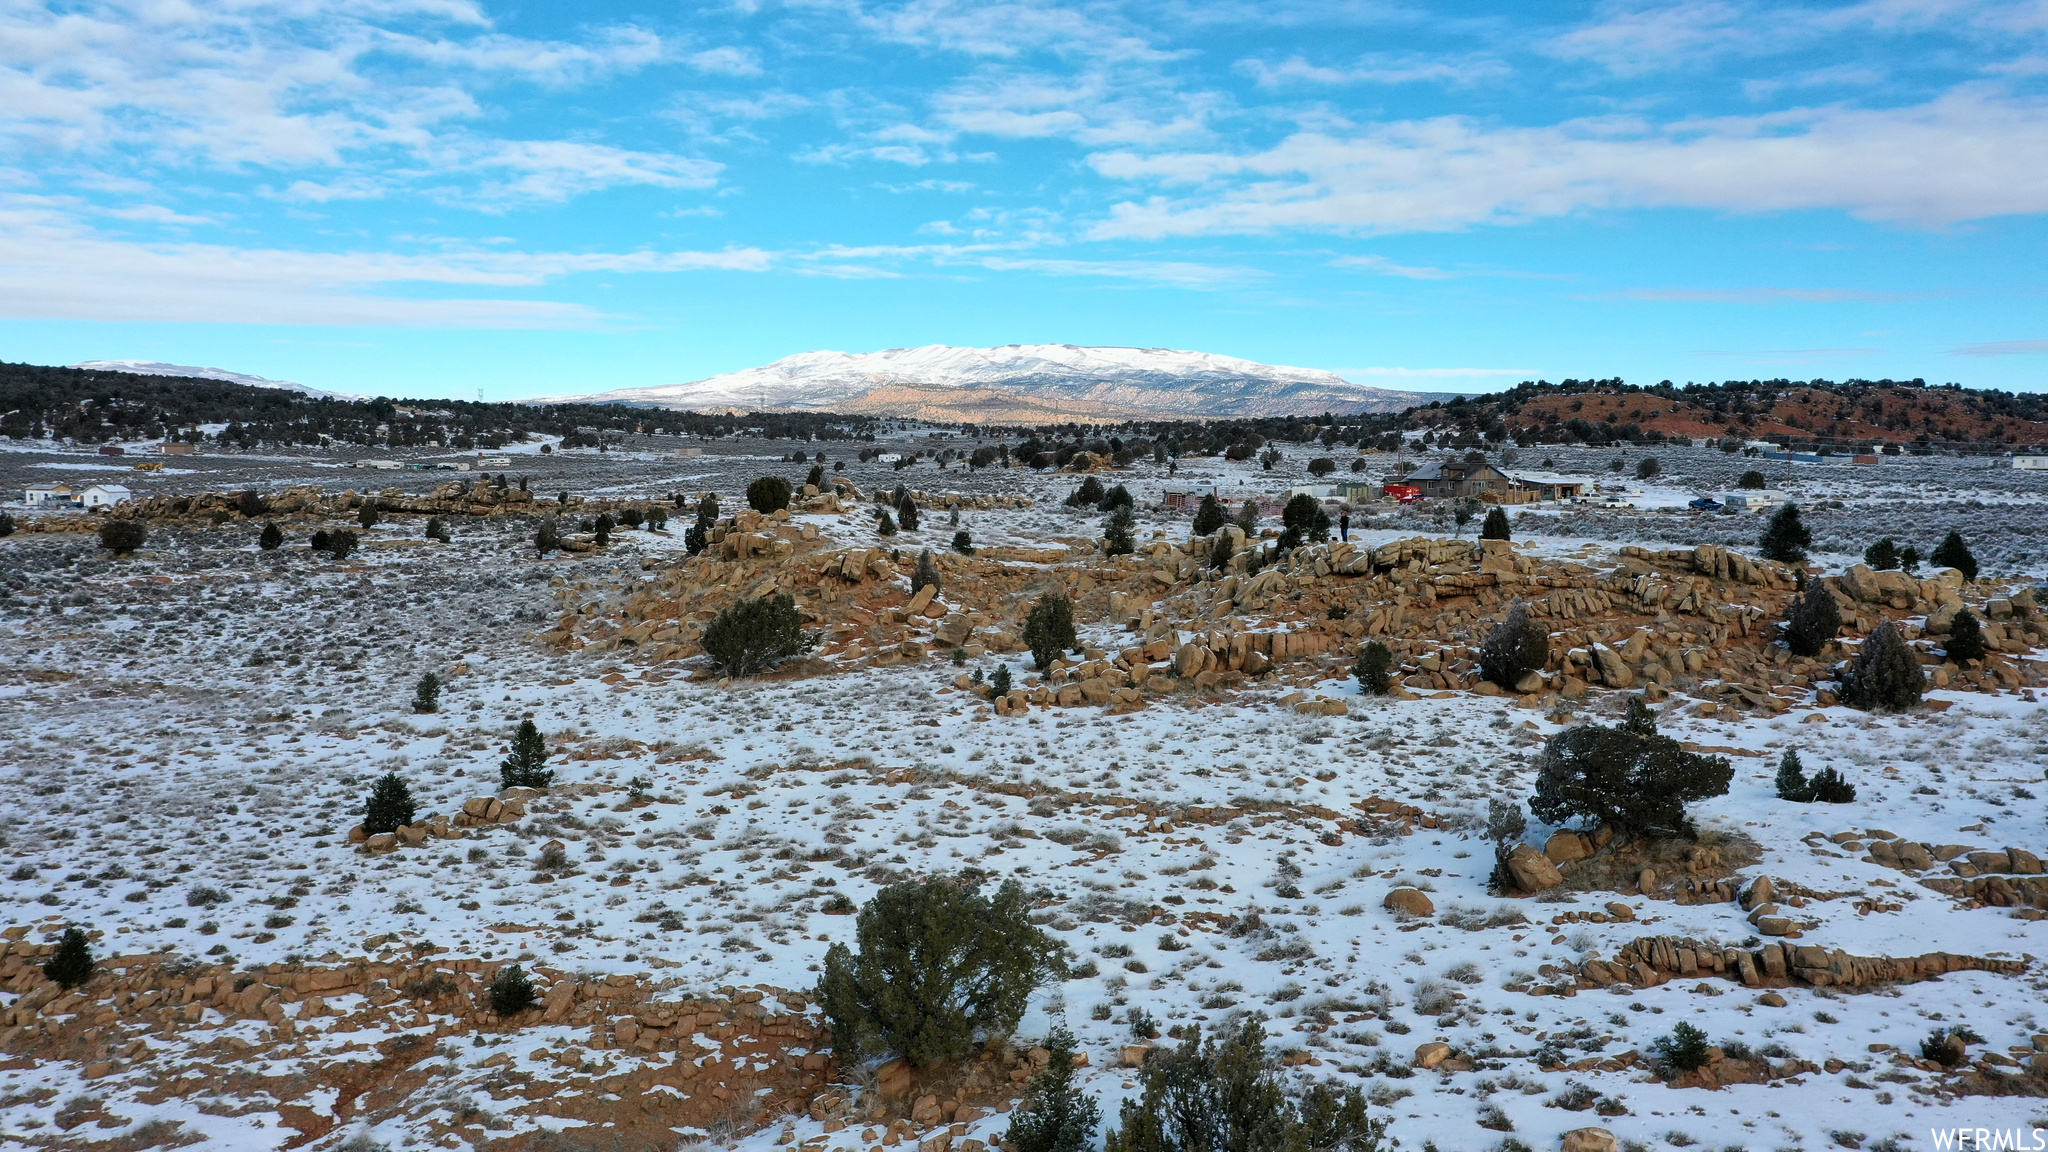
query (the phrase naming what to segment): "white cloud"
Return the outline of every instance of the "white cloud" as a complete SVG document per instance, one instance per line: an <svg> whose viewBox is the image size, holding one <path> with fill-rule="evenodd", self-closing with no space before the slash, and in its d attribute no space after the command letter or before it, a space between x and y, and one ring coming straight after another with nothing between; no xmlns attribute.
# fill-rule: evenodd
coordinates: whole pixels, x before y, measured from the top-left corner
<svg viewBox="0 0 2048 1152"><path fill-rule="evenodd" d="M1753 116L1654 124L1631 117L1578 120L1547 127L1499 127L1456 116L1375 124L1353 134L1299 133L1260 153L1104 151L1089 158L1095 169L1115 180L1197 188L1193 195L1121 202L1091 232L1100 239L1299 229L1369 234L1466 228L1606 209L1677 207L1748 213L1824 209L1889 223L1933 227L2001 215L2048 212L2048 101L1969 86L1918 106L1870 110L1834 106Z"/></svg>
<svg viewBox="0 0 2048 1152"><path fill-rule="evenodd" d="M1431 280L1451 279L1461 274L1429 266L1409 266L1397 264L1384 257L1375 255L1341 256L1329 262L1333 266L1343 268L1355 268L1391 276L1414 279Z"/></svg>
<svg viewBox="0 0 2048 1152"><path fill-rule="evenodd" d="M1418 54L1376 54L1359 58L1354 64L1338 66L1316 66L1300 55L1276 62L1249 58L1238 63L1238 69L1253 78L1260 87L1274 88L1295 84L1345 85L1358 84L1399 84L1429 82L1463 85L1495 80L1511 75L1511 68L1501 60L1471 56L1426 56Z"/></svg>
<svg viewBox="0 0 2048 1152"><path fill-rule="evenodd" d="M741 77L761 75L762 68L753 50L741 47L725 46L702 51L689 55L686 59L692 67L702 72Z"/></svg>
<svg viewBox="0 0 2048 1152"><path fill-rule="evenodd" d="M773 254L760 250L597 253L527 252L452 247L423 256L361 251L329 253L192 243L144 244L108 237L42 198L0 198L0 314L13 318L333 325L511 328L577 328L603 325L607 318L578 303L516 298L447 298L433 294L440 288L507 290L538 287L578 273L668 273L702 271L764 271L773 265ZM415 298L390 294L401 285L423 293Z"/></svg>

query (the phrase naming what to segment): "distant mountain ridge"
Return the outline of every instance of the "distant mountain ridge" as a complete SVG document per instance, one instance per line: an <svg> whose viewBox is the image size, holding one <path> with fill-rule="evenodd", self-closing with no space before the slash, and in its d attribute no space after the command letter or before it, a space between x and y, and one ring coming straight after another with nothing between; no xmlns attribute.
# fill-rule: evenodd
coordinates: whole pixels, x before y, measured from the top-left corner
<svg viewBox="0 0 2048 1152"><path fill-rule="evenodd" d="M589 395L534 398L531 403L615 403L697 411L800 410L980 423L1017 423L1074 420L1243 418L1396 412L1455 394L1399 391L1356 385L1329 371L1272 365L1208 353L1153 348L1089 347L1062 344L964 348L940 345L866 353L819 351L797 354L763 366L681 384L615 390Z"/></svg>
<svg viewBox="0 0 2048 1152"><path fill-rule="evenodd" d="M249 386L292 391L311 396L344 399L361 399L357 394L315 389L295 382L275 380L213 367L200 367L139 360L97 360L73 364L68 367L91 371L103 371L194 379L216 380Z"/></svg>

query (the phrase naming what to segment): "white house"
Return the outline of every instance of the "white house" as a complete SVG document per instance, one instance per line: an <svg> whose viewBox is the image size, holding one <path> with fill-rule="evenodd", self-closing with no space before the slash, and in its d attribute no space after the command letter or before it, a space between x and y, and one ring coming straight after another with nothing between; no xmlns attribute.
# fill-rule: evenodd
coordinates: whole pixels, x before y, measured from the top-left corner
<svg viewBox="0 0 2048 1152"><path fill-rule="evenodd" d="M81 505L87 509L110 508L132 499L133 495L130 489L122 485L100 485L96 484L85 489L81 494Z"/></svg>
<svg viewBox="0 0 2048 1152"><path fill-rule="evenodd" d="M29 487L24 490L23 503L32 507L78 507L82 501L79 492L68 485L46 483Z"/></svg>
<svg viewBox="0 0 2048 1152"><path fill-rule="evenodd" d="M1738 511L1759 511L1776 507L1785 503L1787 498L1784 493L1773 490L1739 490L1720 494L1719 499L1727 508Z"/></svg>
<svg viewBox="0 0 2048 1152"><path fill-rule="evenodd" d="M2016 454L2010 458L2010 467L2019 470L2048 470L2048 455L2022 455Z"/></svg>

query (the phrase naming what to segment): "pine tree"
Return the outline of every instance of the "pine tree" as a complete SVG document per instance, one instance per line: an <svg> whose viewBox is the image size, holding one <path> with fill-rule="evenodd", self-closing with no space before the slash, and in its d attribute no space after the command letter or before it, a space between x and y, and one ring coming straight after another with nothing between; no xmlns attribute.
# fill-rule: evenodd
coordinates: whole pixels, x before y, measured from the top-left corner
<svg viewBox="0 0 2048 1152"><path fill-rule="evenodd" d="M612 517L607 513L600 513L593 524L593 543L599 547L605 547L609 545L614 524Z"/></svg>
<svg viewBox="0 0 2048 1152"><path fill-rule="evenodd" d="M501 762L501 786L507 788L516 787L547 788L553 785L554 772L546 766L548 755L545 739L532 720L524 719L512 738L510 754Z"/></svg>
<svg viewBox="0 0 2048 1152"><path fill-rule="evenodd" d="M1900 555L1895 540L1890 537L1884 537L1869 546L1864 553L1864 564L1875 570L1891 570L1900 568Z"/></svg>
<svg viewBox="0 0 2048 1152"><path fill-rule="evenodd" d="M1390 648L1383 642L1375 639L1364 645L1355 661L1352 671L1363 693L1373 695L1386 695L1391 690L1394 661Z"/></svg>
<svg viewBox="0 0 2048 1152"><path fill-rule="evenodd" d="M913 597L926 586L931 586L935 597L941 590L941 580L930 550L927 548L920 551L916 567L911 579L910 590Z"/></svg>
<svg viewBox="0 0 2048 1152"><path fill-rule="evenodd" d="M1840 698L1844 704L1861 709L1894 711L1912 707L1920 702L1925 686L1919 663L1911 648L1891 622L1886 621L1870 633L1841 682Z"/></svg>
<svg viewBox="0 0 2048 1152"><path fill-rule="evenodd" d="M1834 767L1828 767L1815 774L1811 781L1811 795L1815 802L1835 804L1849 803L1854 801L1856 793L1854 786L1848 783Z"/></svg>
<svg viewBox="0 0 2048 1152"><path fill-rule="evenodd" d="M1295 494L1283 508L1282 517L1283 531L1278 543L1282 550L1292 549L1302 545L1314 528L1316 517L1320 510L1317 500L1306 494ZM1327 524L1327 515L1323 519Z"/></svg>
<svg viewBox="0 0 2048 1152"><path fill-rule="evenodd" d="M1098 1100L1079 1091L1074 1084L1074 1037L1065 1027L1053 1028L1041 1045L1051 1054L1046 1067L1029 1081L1023 1103L1014 1111L1004 1141L1017 1152L1086 1152L1092 1145L1094 1132L1101 1120Z"/></svg>
<svg viewBox="0 0 2048 1152"><path fill-rule="evenodd" d="M1709 1046L1706 1033L1692 1024L1680 1022L1668 1036L1653 1042L1651 1051L1659 1061L1681 1072L1689 1072L1706 1064L1710 1058Z"/></svg>
<svg viewBox="0 0 2048 1152"><path fill-rule="evenodd" d="M1646 700L1640 693L1627 698L1622 729L1641 737L1653 737L1657 735L1657 722L1655 713L1650 709Z"/></svg>
<svg viewBox="0 0 2048 1152"><path fill-rule="evenodd" d="M1480 535L1481 540L1494 540L1507 541L1511 539L1510 525L1504 509L1497 505L1490 509L1482 524Z"/></svg>
<svg viewBox="0 0 2048 1152"><path fill-rule="evenodd" d="M501 1018L514 1016L534 1006L538 1000L537 992L530 978L517 963L501 968L486 988L493 1012Z"/></svg>
<svg viewBox="0 0 2048 1152"><path fill-rule="evenodd" d="M1257 527L1260 517L1259 507L1254 499L1247 499L1242 504L1234 520L1249 540L1257 537Z"/></svg>
<svg viewBox="0 0 2048 1152"><path fill-rule="evenodd" d="M1077 635L1074 627L1071 601L1063 594L1052 592L1041 595L1028 614L1021 634L1033 657L1037 668L1044 672L1063 653L1076 647Z"/></svg>
<svg viewBox="0 0 2048 1152"><path fill-rule="evenodd" d="M1792 601L1785 624L1785 640L1792 654L1805 658L1816 658L1838 634L1841 626L1839 607L1832 593L1817 580L1808 585L1803 594Z"/></svg>
<svg viewBox="0 0 2048 1152"><path fill-rule="evenodd" d="M1916 572L1922 559L1917 548L1911 545L1901 546L1899 553L1899 567L1904 571L1910 574Z"/></svg>
<svg viewBox="0 0 2048 1152"><path fill-rule="evenodd" d="M1487 838L1493 844L1495 861L1489 880L1489 888L1497 893L1505 893L1517 887L1509 865L1513 850L1526 832L1527 824L1521 804L1494 796L1488 802Z"/></svg>
<svg viewBox="0 0 2048 1152"><path fill-rule="evenodd" d="M1936 566L1956 569L1968 580L1975 580L1979 571L1977 563L1958 531L1951 529L1929 558Z"/></svg>
<svg viewBox="0 0 2048 1152"><path fill-rule="evenodd" d="M1213 534L1227 521L1227 514L1213 491L1203 496L1193 520L1192 530L1193 536L1204 537Z"/></svg>
<svg viewBox="0 0 2048 1152"><path fill-rule="evenodd" d="M1009 665L1000 663L988 679L992 699L1006 695L1012 690L1013 680Z"/></svg>
<svg viewBox="0 0 2048 1152"><path fill-rule="evenodd" d="M906 491L901 494L895 505L897 520L902 530L914 532L919 530L920 514L913 497Z"/></svg>
<svg viewBox="0 0 2048 1152"><path fill-rule="evenodd" d="M1236 552L1236 547L1233 535L1226 533L1217 536L1210 552L1210 566L1220 571L1227 568Z"/></svg>
<svg viewBox="0 0 2048 1152"><path fill-rule="evenodd" d="M1789 748L1782 755L1775 779L1775 788L1778 798L1788 801L1802 803L1810 802L1814 797L1813 789L1803 770L1797 751Z"/></svg>
<svg viewBox="0 0 2048 1152"><path fill-rule="evenodd" d="M89 979L95 966L86 932L74 926L65 930L51 959L42 966L44 976L68 990L77 987Z"/></svg>
<svg viewBox="0 0 2048 1152"><path fill-rule="evenodd" d="M956 553L970 556L975 554L975 549L970 532L964 528L954 533L951 546Z"/></svg>
<svg viewBox="0 0 2048 1152"><path fill-rule="evenodd" d="M12 535L16 527L15 519L8 513L0 512L0 538Z"/></svg>
<svg viewBox="0 0 2048 1152"><path fill-rule="evenodd" d="M888 508L883 508L879 510L876 528L878 535L885 537L892 537L898 533L898 527Z"/></svg>
<svg viewBox="0 0 2048 1152"><path fill-rule="evenodd" d="M1257 1014L1246 1014L1221 1043L1203 1043L1198 1026L1184 1025L1179 1047L1155 1051L1138 1073L1142 1083L1138 1096L1121 1104L1119 1126L1105 1137L1105 1152L1378 1152L1386 1124L1368 1119L1365 1099L1357 1087L1335 1088L1323 1081L1290 1091L1264 1050L1265 1032Z"/></svg>
<svg viewBox="0 0 2048 1152"><path fill-rule="evenodd" d="M372 835L393 832L398 828L410 824L415 816L415 803L407 783L395 773L387 773L377 780L367 801L363 826L365 833Z"/></svg>
<svg viewBox="0 0 2048 1152"><path fill-rule="evenodd" d="M1960 665L1967 661L1982 661L1989 652L1988 645L1976 618L1966 607L1958 610L1952 619L1945 645L1945 652L1948 659Z"/></svg>
<svg viewBox="0 0 2048 1152"><path fill-rule="evenodd" d="M1108 517L1105 525L1104 548L1105 556L1130 555L1135 549L1136 516L1130 503L1124 503L1116 506Z"/></svg>
<svg viewBox="0 0 2048 1152"><path fill-rule="evenodd" d="M414 712L424 714L439 712L439 701L442 685L436 673L429 671L422 675L417 683L415 696L412 705Z"/></svg>
<svg viewBox="0 0 2048 1152"><path fill-rule="evenodd" d="M884 886L860 911L855 930L858 953L839 942L829 948L814 998L831 1021L835 1045L849 1059L871 1054L899 1054L915 1067L928 1067L964 1056L978 1037L1008 1032L1022 1016L1032 993L1049 976L1064 975L1059 944L1030 922L1032 904L1021 885L1006 881L991 898L972 885L947 876Z"/></svg>
<svg viewBox="0 0 2048 1152"><path fill-rule="evenodd" d="M1811 531L1803 524L1796 504L1786 503L1773 515L1759 542L1760 554L1766 559L1783 563L1799 563L1804 561L1811 543Z"/></svg>
<svg viewBox="0 0 2048 1152"><path fill-rule="evenodd" d="M1498 686L1513 691L1518 683L1531 672L1541 670L1547 663L1549 656L1549 639L1547 631L1531 617L1526 606L1518 602L1512 605L1505 620L1490 631L1481 644L1479 654L1482 677Z"/></svg>
<svg viewBox="0 0 2048 1152"><path fill-rule="evenodd" d="M282 531L274 521L267 520L259 536L259 547L265 551L275 550L282 545L284 538Z"/></svg>
<svg viewBox="0 0 2048 1152"><path fill-rule="evenodd" d="M765 671L784 660L810 650L816 644L816 636L802 629L804 618L789 592L738 601L718 613L705 629L699 643L709 658L725 676L751 676Z"/></svg>

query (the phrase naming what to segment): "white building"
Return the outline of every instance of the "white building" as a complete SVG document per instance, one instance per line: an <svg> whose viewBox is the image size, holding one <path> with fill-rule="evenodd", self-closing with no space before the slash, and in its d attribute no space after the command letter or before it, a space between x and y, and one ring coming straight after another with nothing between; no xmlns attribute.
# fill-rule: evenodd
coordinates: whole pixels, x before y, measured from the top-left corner
<svg viewBox="0 0 2048 1152"><path fill-rule="evenodd" d="M1727 508L1739 511L1759 511L1776 507L1785 503L1787 498L1784 493L1773 490L1743 490L1721 493L1718 498Z"/></svg>
<svg viewBox="0 0 2048 1152"><path fill-rule="evenodd" d="M68 485L47 483L32 486L24 490L23 503L31 507L78 507L81 503L81 497L78 491Z"/></svg>
<svg viewBox="0 0 2048 1152"><path fill-rule="evenodd" d="M401 470L404 466L401 461L382 458L367 458L356 460L351 465L355 467L363 467L381 470Z"/></svg>
<svg viewBox="0 0 2048 1152"><path fill-rule="evenodd" d="M2048 455L2015 455L2010 458L2010 467L2019 470L2048 470Z"/></svg>
<svg viewBox="0 0 2048 1152"><path fill-rule="evenodd" d="M85 489L81 494L81 505L87 509L111 508L132 499L133 495L130 489L122 485L100 485L96 484Z"/></svg>

